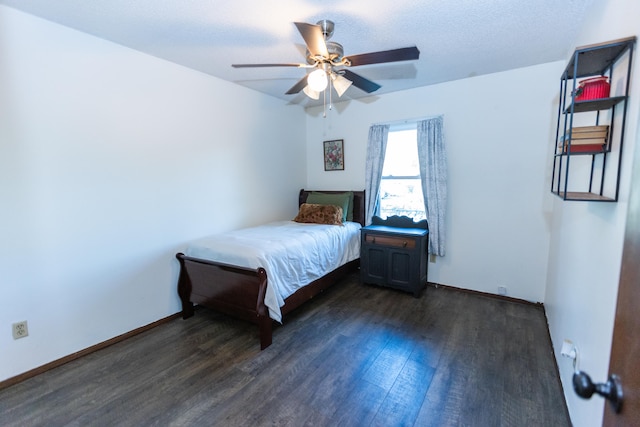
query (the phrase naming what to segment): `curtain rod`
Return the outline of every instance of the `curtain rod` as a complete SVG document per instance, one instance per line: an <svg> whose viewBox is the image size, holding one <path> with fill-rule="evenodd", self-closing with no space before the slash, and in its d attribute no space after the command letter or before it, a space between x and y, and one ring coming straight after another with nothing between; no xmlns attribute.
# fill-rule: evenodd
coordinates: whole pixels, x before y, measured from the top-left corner
<svg viewBox="0 0 640 427"><path fill-rule="evenodd" d="M385 125L394 126L412 123L416 123L420 121L435 118L444 116L441 114L438 115L427 116L421 117L390 121L374 123L373 122L372 126L379 125Z"/></svg>

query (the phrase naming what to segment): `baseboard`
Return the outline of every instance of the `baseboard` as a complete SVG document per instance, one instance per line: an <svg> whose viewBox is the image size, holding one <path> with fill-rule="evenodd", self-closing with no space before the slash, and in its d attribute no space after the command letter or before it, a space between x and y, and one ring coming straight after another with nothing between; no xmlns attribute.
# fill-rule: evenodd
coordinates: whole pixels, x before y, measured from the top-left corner
<svg viewBox="0 0 640 427"><path fill-rule="evenodd" d="M549 324L547 316L545 310L545 319L547 326L547 333L548 345L553 355L552 359L553 359L556 374L555 376L560 389L563 391L563 398L564 404L565 414L567 421L567 425L571 425L571 420L569 411L566 399L566 395L562 381L558 364L558 359L556 355L551 336L549 328Z"/></svg>
<svg viewBox="0 0 640 427"><path fill-rule="evenodd" d="M181 317L181 312L179 312L128 332L74 353L13 377L0 381L0 390L11 386L72 361L84 356L102 349L154 328L155 327L175 319Z"/></svg>
<svg viewBox="0 0 640 427"><path fill-rule="evenodd" d="M426 286L437 288L442 288L454 291L472 294L480 296L512 302L521 304L532 305L545 309L543 303L539 302L533 302L522 299L512 297L473 290L466 289L437 283L433 282L428 282Z"/></svg>

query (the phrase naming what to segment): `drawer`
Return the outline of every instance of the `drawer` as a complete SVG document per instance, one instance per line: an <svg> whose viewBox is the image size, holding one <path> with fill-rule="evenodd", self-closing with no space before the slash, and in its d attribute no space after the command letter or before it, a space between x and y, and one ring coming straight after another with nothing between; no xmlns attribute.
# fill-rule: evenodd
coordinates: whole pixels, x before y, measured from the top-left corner
<svg viewBox="0 0 640 427"><path fill-rule="evenodd" d="M396 236L378 235L370 233L367 233L365 237L365 242L369 244L377 244L385 246L412 249L416 247L416 239L410 237L402 236Z"/></svg>

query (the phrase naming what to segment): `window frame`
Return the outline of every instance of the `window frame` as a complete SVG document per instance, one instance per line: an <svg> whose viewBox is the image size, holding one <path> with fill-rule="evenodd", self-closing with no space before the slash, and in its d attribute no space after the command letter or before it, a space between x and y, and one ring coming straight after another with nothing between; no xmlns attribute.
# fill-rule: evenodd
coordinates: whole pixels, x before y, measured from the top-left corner
<svg viewBox="0 0 640 427"><path fill-rule="evenodd" d="M381 173L380 180L380 190L382 190L382 185L385 180L407 180L417 181L419 186L420 197L422 201L420 211L416 210L412 212L418 212L418 215L414 215L413 220L418 221L422 219L426 219L426 209L424 205L424 201L422 185L422 180L418 166L417 175L385 175ZM406 122L398 125L394 125L389 128L388 135L387 146L386 150L388 151L390 146L392 133L407 131L414 131L416 150L416 156L418 156L417 139L417 121L412 122ZM378 194L377 215L382 216L382 191ZM385 162L388 160L385 152ZM393 215L397 215L397 213L393 213ZM387 208L385 211L389 211Z"/></svg>

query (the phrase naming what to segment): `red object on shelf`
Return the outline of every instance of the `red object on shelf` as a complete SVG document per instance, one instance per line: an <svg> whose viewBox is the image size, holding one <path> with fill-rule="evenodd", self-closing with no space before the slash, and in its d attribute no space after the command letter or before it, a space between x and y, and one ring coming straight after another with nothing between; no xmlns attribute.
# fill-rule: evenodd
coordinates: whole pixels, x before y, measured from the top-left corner
<svg viewBox="0 0 640 427"><path fill-rule="evenodd" d="M610 93L610 85L606 76L601 76L583 80L578 83L578 87L576 90L576 95L575 100L580 101L604 98L608 98Z"/></svg>
<svg viewBox="0 0 640 427"><path fill-rule="evenodd" d="M580 145L576 144L571 146L569 150L566 149L570 147L565 147L564 153L570 152L571 153L583 153L602 152L604 148L604 144L588 144Z"/></svg>

